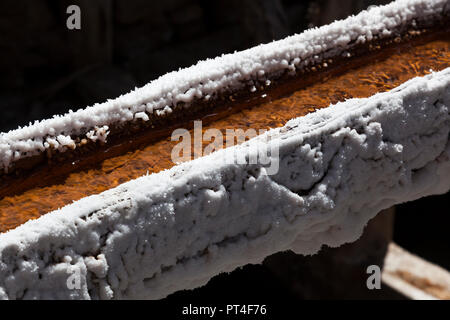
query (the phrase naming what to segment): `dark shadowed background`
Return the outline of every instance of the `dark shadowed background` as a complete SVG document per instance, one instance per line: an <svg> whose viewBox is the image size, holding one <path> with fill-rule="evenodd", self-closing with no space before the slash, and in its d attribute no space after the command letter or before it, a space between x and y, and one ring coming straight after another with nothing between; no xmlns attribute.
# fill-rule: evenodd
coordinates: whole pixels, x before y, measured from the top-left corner
<svg viewBox="0 0 450 320"><path fill-rule="evenodd" d="M371 5L388 3L388 0L302 0L169 0L159 1L137 0L1 0L0 8L0 131L4 132L27 124L32 121L78 109L125 93L150 81L167 72L192 65L199 60L248 48L255 45L279 39L310 27L318 26L355 14ZM398 206L393 239L407 249L450 269L450 234L449 195L433 197ZM281 284L275 273L265 266L249 266L226 277L222 275L212 280L209 285L192 293L198 296L222 293L239 286L241 295L253 294L257 297L297 297L291 290L294 285ZM81 7L81 30L67 30L66 25L66 7L75 3ZM322 292L318 297L335 297ZM320 260L321 253L313 258ZM329 274L331 283L334 274Z"/></svg>

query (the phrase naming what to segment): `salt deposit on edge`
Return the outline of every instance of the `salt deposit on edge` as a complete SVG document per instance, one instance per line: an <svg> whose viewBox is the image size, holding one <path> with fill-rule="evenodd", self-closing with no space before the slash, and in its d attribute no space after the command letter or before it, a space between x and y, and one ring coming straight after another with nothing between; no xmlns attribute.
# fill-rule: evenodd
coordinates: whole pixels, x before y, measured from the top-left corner
<svg viewBox="0 0 450 320"><path fill-rule="evenodd" d="M76 147L72 137L82 135L89 139L106 141L108 133L108 126L136 119L148 120L151 113L159 116L172 111L179 101L188 105L195 99L208 99L223 92L248 87L250 91L254 91L256 83L265 83L268 77L274 77L286 71L293 71L311 62L343 53L354 45L372 40L374 36L383 38L391 36L392 30L405 24L420 21L428 22L445 14L450 10L449 0L398 0L388 5L372 8L359 14L323 27L309 30L299 35L295 35L276 42L258 46L238 53L224 55L215 59L203 61L192 67L167 74L141 88L113 100L77 111L32 124L26 127L0 134L0 170L7 172L14 161L41 153L50 148L63 152L67 149Z"/></svg>
<svg viewBox="0 0 450 320"><path fill-rule="evenodd" d="M314 254L323 244L334 247L356 240L361 234L365 224L381 210L396 204L428 195L447 192L450 187L450 68L443 71L411 80L387 93L381 93L366 99L353 99L288 122L285 126L265 133L273 138L269 143L279 144L280 169L277 175L264 175L264 165L225 164L221 161L229 152L249 153L248 145L258 145L264 136L258 136L246 144L226 149L178 166L160 173L142 177L95 196L90 196L21 226L0 236L0 298L74 298L87 299L162 298L175 291L201 286L216 274L250 263L258 263L272 253L289 249L301 254ZM79 276L80 289L68 290L67 281L74 274Z"/></svg>

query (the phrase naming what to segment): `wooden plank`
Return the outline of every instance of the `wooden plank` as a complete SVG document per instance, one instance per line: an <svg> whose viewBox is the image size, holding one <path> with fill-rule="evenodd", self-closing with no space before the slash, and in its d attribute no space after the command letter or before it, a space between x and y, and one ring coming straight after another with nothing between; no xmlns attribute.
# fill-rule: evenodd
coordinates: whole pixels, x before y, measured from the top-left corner
<svg viewBox="0 0 450 320"><path fill-rule="evenodd" d="M415 255L410 253L394 243L390 243L387 254L385 258L382 276L382 282L402 294L408 298L417 300L438 299L450 300L450 273L446 270Z"/></svg>

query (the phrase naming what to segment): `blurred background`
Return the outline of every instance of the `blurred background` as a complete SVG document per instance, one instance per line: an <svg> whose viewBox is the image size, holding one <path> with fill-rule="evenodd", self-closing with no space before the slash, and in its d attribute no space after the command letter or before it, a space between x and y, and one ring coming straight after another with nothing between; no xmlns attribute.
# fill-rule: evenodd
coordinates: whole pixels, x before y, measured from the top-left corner
<svg viewBox="0 0 450 320"><path fill-rule="evenodd" d="M144 84L167 72L192 65L199 60L248 48L261 43L265 43L355 14L372 5L386 4L391 1L381 0L168 0L160 1L130 0L1 0L0 6L0 132L5 132L33 121L80 108L118 96ZM227 276L222 275L215 278L207 286L192 293L178 293L172 299L188 294L199 297L240 288L236 295L275 298L299 298L298 285L307 286L307 279L318 288L319 280L306 265L312 260L287 253L276 255L263 265L246 267ZM401 246L450 270L450 234L449 195L432 197L397 206L394 230L384 230ZM332 298L342 295L327 288L326 281L333 282L333 277L343 277L342 273L327 269L330 249L326 249L312 258L324 269L318 269L316 274L325 274L328 279L322 279L323 287L309 297ZM280 262L298 265L297 273L306 275L288 283L281 281L275 266ZM67 30L67 6L77 4L81 9L81 30Z"/></svg>

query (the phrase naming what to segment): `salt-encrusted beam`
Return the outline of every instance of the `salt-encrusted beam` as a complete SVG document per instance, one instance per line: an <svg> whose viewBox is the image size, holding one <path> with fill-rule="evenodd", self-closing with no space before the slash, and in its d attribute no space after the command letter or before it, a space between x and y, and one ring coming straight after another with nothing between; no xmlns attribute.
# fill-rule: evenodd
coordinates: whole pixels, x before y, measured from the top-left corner
<svg viewBox="0 0 450 320"><path fill-rule="evenodd" d="M20 160L44 154L50 157L53 152L64 152L82 147L88 141L107 140L112 126L118 126L135 121L149 121L151 117L161 117L170 113L181 105L181 109L188 108L195 102L213 100L222 94L244 90L252 92L257 91L261 83L263 87L287 72L293 74L305 67L331 57L350 56L350 51L359 45L376 40L393 38L405 31L409 27L430 27L448 15L450 10L449 0L398 0L388 5L377 7L340 21L274 42L239 52L200 62L194 66L167 74L141 88L113 100L47 120L38 121L23 128L0 134L0 171L8 173L12 164Z"/></svg>
<svg viewBox="0 0 450 320"><path fill-rule="evenodd" d="M258 263L272 253L289 249L301 254L315 254L323 244L334 247L357 240L368 220L381 210L396 204L428 195L446 192L450 187L450 67L440 72L413 79L387 93L381 93L366 99L353 99L290 121L282 128L275 129L248 142L177 166L169 170L137 179L95 196L91 196L0 235L0 298L102 298L162 298L175 291L201 286L216 274L250 263ZM230 154L246 155L249 160L255 150L268 145L279 150L279 171L273 175L266 175L268 165L224 163Z"/></svg>

